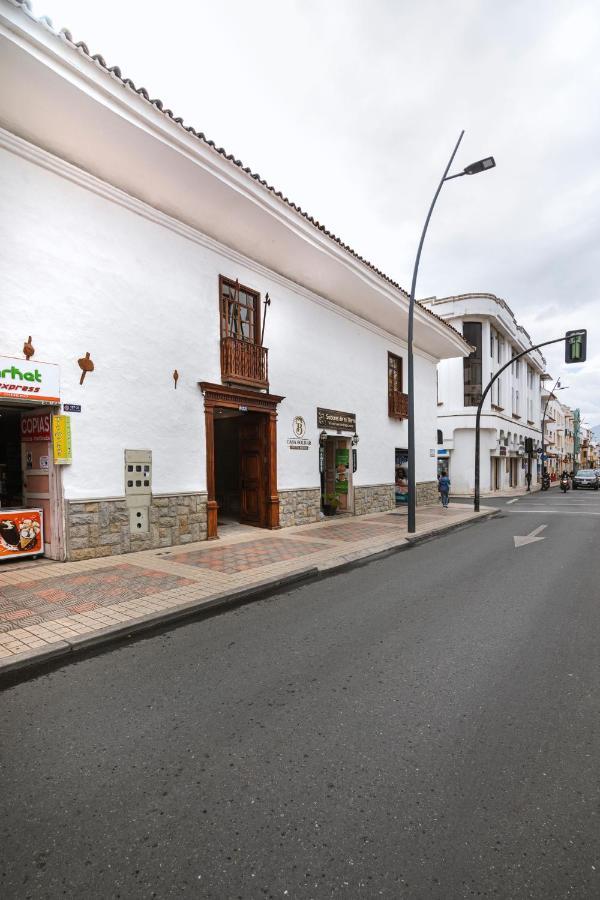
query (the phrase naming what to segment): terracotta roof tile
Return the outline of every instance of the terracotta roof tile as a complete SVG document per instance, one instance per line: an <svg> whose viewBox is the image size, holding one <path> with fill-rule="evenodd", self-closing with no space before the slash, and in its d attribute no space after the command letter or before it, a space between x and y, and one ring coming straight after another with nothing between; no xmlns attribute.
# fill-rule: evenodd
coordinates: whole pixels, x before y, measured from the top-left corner
<svg viewBox="0 0 600 900"><path fill-rule="evenodd" d="M84 55L104 71L143 98L175 123L213 149L219 154L262 185L343 249L389 284L408 297L406 290L397 282L362 256L294 202L283 196L282 192L277 190L258 174L254 172L222 147L217 148L214 141L210 140L201 132L197 131L191 126L185 126L183 118L175 116L170 109L165 109L160 99L151 99L146 88L136 86L132 80L123 76L120 66L108 66L102 54L92 54L84 41L75 41L67 28L62 28L58 33L54 28L51 20L48 16L35 17L32 12L30 0L9 0L13 5L21 8L30 18L47 27L51 32ZM425 307L417 299L416 303L422 311L434 318L462 338L462 334L442 318Z"/></svg>

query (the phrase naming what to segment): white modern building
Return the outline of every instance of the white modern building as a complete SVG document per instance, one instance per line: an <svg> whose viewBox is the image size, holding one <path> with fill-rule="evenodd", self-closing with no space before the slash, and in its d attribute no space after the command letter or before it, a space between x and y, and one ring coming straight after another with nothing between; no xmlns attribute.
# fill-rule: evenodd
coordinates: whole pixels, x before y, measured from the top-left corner
<svg viewBox="0 0 600 900"><path fill-rule="evenodd" d="M513 312L505 301L490 293L470 293L446 298L428 298L423 305L460 331L473 349L467 358L442 360L438 367L438 458L440 468L448 469L454 493L472 494L474 490L475 425L477 408L486 387L495 373L513 357L533 346L530 336L517 322ZM533 485L538 477L538 449L541 444L541 421L540 402L545 360L539 351L533 351L508 367L494 384L484 403L481 421L480 486L482 494L526 486L526 472L531 471ZM533 453L527 453L527 438L533 440Z"/></svg>
<svg viewBox="0 0 600 900"><path fill-rule="evenodd" d="M0 0L0 277L3 313L0 334L0 503L4 508L43 509L47 556L76 559L215 538L224 520L271 528L318 520L322 506L359 514L393 508L407 448L406 348L408 297L401 288L262 179L197 132L68 33L57 34L18 0ZM469 347L462 334L430 309L418 305L415 312L416 454L417 502L436 497L436 368L438 361L468 355Z"/></svg>

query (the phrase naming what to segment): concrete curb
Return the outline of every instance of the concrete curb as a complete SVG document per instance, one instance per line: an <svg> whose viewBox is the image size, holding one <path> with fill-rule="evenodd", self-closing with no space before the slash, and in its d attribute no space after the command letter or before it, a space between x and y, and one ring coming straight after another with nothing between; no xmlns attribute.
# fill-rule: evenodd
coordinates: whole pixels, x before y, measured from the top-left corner
<svg viewBox="0 0 600 900"><path fill-rule="evenodd" d="M230 589L199 600L192 600L159 613L151 613L116 626L110 626L70 640L61 640L45 648L15 655L0 662L0 688L5 680L12 684L34 677L38 671L49 665L73 661L86 652L155 630L159 630L216 609L223 610L267 597L273 593L290 586L304 584L312 580L332 576L389 556L444 534L499 515L499 508L472 515L464 521L444 524L425 533L411 537L404 537L396 543L375 551L360 550L330 565L310 566L294 570L284 576L262 580L247 587Z"/></svg>

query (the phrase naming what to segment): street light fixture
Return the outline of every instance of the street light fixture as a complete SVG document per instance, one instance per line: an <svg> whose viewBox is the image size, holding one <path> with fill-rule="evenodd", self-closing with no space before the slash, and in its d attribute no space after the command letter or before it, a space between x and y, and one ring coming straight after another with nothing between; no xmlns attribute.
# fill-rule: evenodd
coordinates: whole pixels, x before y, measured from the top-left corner
<svg viewBox="0 0 600 900"><path fill-rule="evenodd" d="M413 354L414 308L417 277L421 253L425 237L434 207L444 182L465 175L470 175L489 170L495 166L494 157L488 157L471 164L461 172L454 175L447 175L452 164L464 134L464 129L460 135L436 191L427 215L422 232L414 265L410 296L408 322L408 532L413 534L416 530L416 470L414 404L414 363Z"/></svg>

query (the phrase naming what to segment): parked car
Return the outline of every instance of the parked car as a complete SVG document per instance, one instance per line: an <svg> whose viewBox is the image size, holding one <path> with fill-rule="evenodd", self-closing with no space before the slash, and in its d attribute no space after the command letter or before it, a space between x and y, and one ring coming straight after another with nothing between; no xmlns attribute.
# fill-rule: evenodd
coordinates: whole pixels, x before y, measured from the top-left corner
<svg viewBox="0 0 600 900"><path fill-rule="evenodd" d="M580 469L575 475L573 481L573 489L575 490L579 488L588 488L598 490L600 485L600 479L595 470L589 469Z"/></svg>

